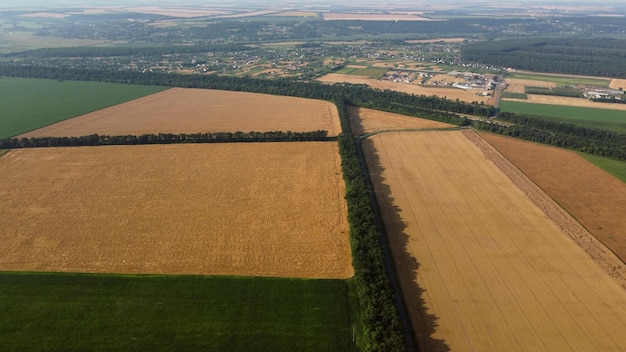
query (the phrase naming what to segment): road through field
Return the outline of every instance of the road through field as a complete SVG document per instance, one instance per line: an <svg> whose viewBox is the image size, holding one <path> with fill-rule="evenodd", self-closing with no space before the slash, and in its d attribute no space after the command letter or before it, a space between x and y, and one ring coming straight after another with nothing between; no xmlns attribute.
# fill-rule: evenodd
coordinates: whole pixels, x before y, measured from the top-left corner
<svg viewBox="0 0 626 352"><path fill-rule="evenodd" d="M388 133L369 137L363 143L389 239L400 282L421 351L620 351L626 343L626 292L553 222L471 141L460 131L436 132Z"/></svg>

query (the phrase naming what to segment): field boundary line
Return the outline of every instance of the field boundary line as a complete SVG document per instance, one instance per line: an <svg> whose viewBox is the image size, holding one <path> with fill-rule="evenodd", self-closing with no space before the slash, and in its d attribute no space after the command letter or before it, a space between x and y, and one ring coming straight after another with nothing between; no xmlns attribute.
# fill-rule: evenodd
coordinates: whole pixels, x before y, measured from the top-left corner
<svg viewBox="0 0 626 352"><path fill-rule="evenodd" d="M592 234L570 214L509 160L494 147L473 130L467 129L461 132L480 149L488 159L492 161L532 202L551 220L588 255L611 277L615 280L617 284L626 290L626 266L616 255Z"/></svg>

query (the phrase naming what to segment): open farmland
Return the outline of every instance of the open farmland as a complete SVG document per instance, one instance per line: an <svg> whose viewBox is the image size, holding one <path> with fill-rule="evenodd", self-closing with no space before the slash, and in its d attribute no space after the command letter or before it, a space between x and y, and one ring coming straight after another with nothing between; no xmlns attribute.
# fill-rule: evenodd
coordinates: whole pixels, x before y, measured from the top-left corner
<svg viewBox="0 0 626 352"><path fill-rule="evenodd" d="M349 107L348 110L352 131L356 136L366 133L395 129L421 129L457 127L453 125L436 121L403 115L388 112L358 107Z"/></svg>
<svg viewBox="0 0 626 352"><path fill-rule="evenodd" d="M492 134L484 133L482 136L501 153L538 185L606 246L614 252L621 260L626 262L626 220L623 215L626 205L626 184L591 163L573 151L553 147Z"/></svg>
<svg viewBox="0 0 626 352"><path fill-rule="evenodd" d="M516 101L524 103L530 103L576 107L582 107L598 109L617 110L626 111L626 104L616 103L595 102L591 100L584 98L567 97L559 96L535 94L527 94L527 99L512 99L508 98L503 100L512 101Z"/></svg>
<svg viewBox="0 0 626 352"><path fill-rule="evenodd" d="M0 105L3 109L0 113L0 139L9 137L79 115L105 108L158 92L163 91L166 87L132 85L95 82L62 81L43 79L35 79L4 77L0 77Z"/></svg>
<svg viewBox="0 0 626 352"><path fill-rule="evenodd" d="M50 271L73 272L207 274L320 278L347 278L353 275L346 217L345 194L336 142L295 142L291 143L248 143L20 149L9 152L0 158L0 215L0 271Z"/></svg>
<svg viewBox="0 0 626 352"><path fill-rule="evenodd" d="M312 280L247 277L156 275L120 275L49 273L0 273L0 312L0 339L3 351L212 351L248 352L253 351L356 351L352 336L350 307L348 297L348 282L344 280Z"/></svg>
<svg viewBox="0 0 626 352"><path fill-rule="evenodd" d="M329 136L336 136L340 131L338 114L335 106L328 102L317 100L252 93L202 89L173 88L168 90L126 103L91 113L28 133L24 135L28 137L51 136L80 136L93 134L116 135L138 135L152 133L182 133L254 131L260 132L273 131L282 131L305 132L317 130L327 130Z"/></svg>
<svg viewBox="0 0 626 352"><path fill-rule="evenodd" d="M407 84L405 83L396 83L384 80L380 80L353 75L330 73L317 79L318 81L331 84L338 83L365 84L372 88L383 90L388 89L409 94L444 97L453 100L458 99L465 102L484 102L488 104L492 104L492 98L488 97L482 96L482 90L467 90L455 88L425 87L416 83Z"/></svg>
<svg viewBox="0 0 626 352"><path fill-rule="evenodd" d="M461 131L436 132L386 133L370 137L363 142L400 282L421 350L428 351L561 351L570 350L593 351L620 350L626 343L626 291L612 278L527 196L479 147Z"/></svg>

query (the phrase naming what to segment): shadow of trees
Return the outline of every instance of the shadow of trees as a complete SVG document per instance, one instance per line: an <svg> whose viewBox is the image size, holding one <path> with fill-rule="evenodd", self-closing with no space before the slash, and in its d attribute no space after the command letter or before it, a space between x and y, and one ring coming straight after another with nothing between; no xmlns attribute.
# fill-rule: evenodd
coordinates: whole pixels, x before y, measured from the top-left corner
<svg viewBox="0 0 626 352"><path fill-rule="evenodd" d="M418 284L417 278L420 265L417 258L411 253L408 245L409 241L409 235L407 229L407 223L403 220L401 210L396 204L390 187L383 176L384 167L381 163L378 151L370 139L362 139L360 148L363 154L368 171L368 186L374 197L374 207L378 223L382 233L381 239L385 251L390 279L399 298L400 312L400 318L407 323L418 351L424 352L428 351L441 352L450 351L450 347L443 340L434 338L433 336L438 326L438 317L429 311L424 297L426 290Z"/></svg>

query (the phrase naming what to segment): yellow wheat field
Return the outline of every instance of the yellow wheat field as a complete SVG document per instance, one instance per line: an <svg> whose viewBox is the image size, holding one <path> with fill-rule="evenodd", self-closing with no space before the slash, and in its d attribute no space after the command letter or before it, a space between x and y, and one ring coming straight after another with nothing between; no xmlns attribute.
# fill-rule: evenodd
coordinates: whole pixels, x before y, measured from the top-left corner
<svg viewBox="0 0 626 352"><path fill-rule="evenodd" d="M353 275L350 252L344 190L337 144L329 142L294 142L290 143L248 143L20 149L11 151L0 158L0 257L0 270L17 271L103 272L111 273L244 275L289 277L346 278Z"/></svg>
<svg viewBox="0 0 626 352"><path fill-rule="evenodd" d="M619 351L626 345L626 292L553 222L471 141L461 131L434 132L388 133L368 137L364 145L378 200L381 207L400 282L421 351Z"/></svg>
<svg viewBox="0 0 626 352"><path fill-rule="evenodd" d="M609 87L614 89L618 89L623 88L621 89L626 89L626 79L614 79L610 81Z"/></svg>
<svg viewBox="0 0 626 352"><path fill-rule="evenodd" d="M153 133L182 133L272 131L283 131L304 132L318 130L327 130L329 136L336 136L340 131L338 113L334 104L318 100L250 93L203 89L172 88L155 94L57 123L25 134L18 137L65 136L80 136L93 134L110 135L137 135Z"/></svg>

